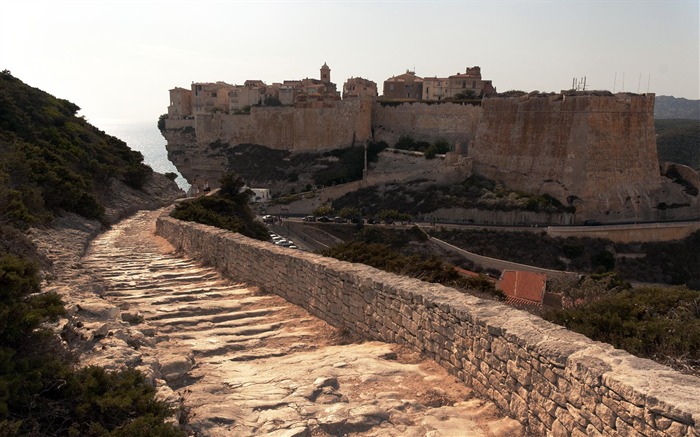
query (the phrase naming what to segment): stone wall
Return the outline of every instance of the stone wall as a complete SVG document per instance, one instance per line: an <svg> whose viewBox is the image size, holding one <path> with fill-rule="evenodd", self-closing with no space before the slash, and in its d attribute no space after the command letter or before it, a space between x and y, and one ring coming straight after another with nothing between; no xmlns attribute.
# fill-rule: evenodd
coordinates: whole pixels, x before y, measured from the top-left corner
<svg viewBox="0 0 700 437"><path fill-rule="evenodd" d="M700 222L690 222L652 223L644 223L629 225L572 226L568 227L553 226L546 229L547 235L551 237L566 238L570 237L597 238L601 238L621 243L667 241L680 240L687 237L694 232L700 230Z"/></svg>
<svg viewBox="0 0 700 437"><path fill-rule="evenodd" d="M236 115L221 113L205 114L196 116L197 141L204 146L218 140L232 145L243 144L257 144L273 149L296 151L313 151L350 147L353 143L362 144L371 137L371 100L355 99L344 101L335 101L323 108L271 107L252 107L249 115Z"/></svg>
<svg viewBox="0 0 700 437"><path fill-rule="evenodd" d="M373 105L372 116L372 129L375 141L385 141L393 147L402 135L408 135L417 140L432 142L443 138L453 144L460 142L464 146L464 150L475 134L482 115L481 107L468 104L441 103L443 104L406 103L396 106L390 105L384 106L378 102Z"/></svg>
<svg viewBox="0 0 700 437"><path fill-rule="evenodd" d="M619 435L682 436L700 435L700 379L680 374L667 367L633 356L497 302L482 300L446 287L397 276L358 264L353 264L299 251L292 251L215 228L161 216L157 224L157 233L166 238L177 248L230 276L279 295L335 326L369 338L409 345L423 352L480 393L496 402L503 410L523 423L536 435L571 436Z"/></svg>

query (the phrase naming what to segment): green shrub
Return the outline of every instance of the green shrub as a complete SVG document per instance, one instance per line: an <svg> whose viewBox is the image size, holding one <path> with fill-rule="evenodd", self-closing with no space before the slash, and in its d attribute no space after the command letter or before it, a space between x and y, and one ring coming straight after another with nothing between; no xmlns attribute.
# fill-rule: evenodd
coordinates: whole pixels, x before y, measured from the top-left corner
<svg viewBox="0 0 700 437"><path fill-rule="evenodd" d="M96 187L104 185L110 178L115 178L138 190L153 170L142 164L143 156L138 152L130 150L124 142L108 135L88 123L84 118L76 116L79 107L71 102L56 98L40 90L30 87L7 73L0 76L0 154L3 158L0 162L0 220L9 208L15 211L7 220L20 226L23 219L30 221L50 219L54 213L61 209L79 214L89 218L102 219L104 209L98 200Z"/></svg>
<svg viewBox="0 0 700 437"><path fill-rule="evenodd" d="M49 330L41 327L45 322L54 321L65 313L61 299L54 293L41 293L38 272L34 263L13 255L1 254L0 259L0 435L109 435L132 435L131 431L147 423L151 430L141 435L165 436L185 436L182 432L163 421L171 414L166 404L155 400L155 390L145 383L143 375L133 369L109 374L100 368L92 367L74 371L72 362L58 340Z"/></svg>
<svg viewBox="0 0 700 437"><path fill-rule="evenodd" d="M255 220L255 215L250 209L249 202L254 193L250 190L244 188L246 183L239 177L232 173L226 173L220 181L221 186L217 194L210 196L204 196L191 201L178 204L170 215L178 220L191 221L240 233L249 237L265 241L269 239L266 227L262 223Z"/></svg>
<svg viewBox="0 0 700 437"><path fill-rule="evenodd" d="M598 300L573 310L553 310L545 314L546 319L598 341L609 343L641 357L656 358L684 358L692 361L700 359L700 293L683 287L672 288L646 287L621 292Z"/></svg>

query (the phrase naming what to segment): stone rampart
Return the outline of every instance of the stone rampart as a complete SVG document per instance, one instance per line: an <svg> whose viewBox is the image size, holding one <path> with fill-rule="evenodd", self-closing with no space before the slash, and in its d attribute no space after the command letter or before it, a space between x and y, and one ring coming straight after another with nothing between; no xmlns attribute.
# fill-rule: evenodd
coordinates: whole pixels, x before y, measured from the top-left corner
<svg viewBox="0 0 700 437"><path fill-rule="evenodd" d="M320 108L274 107L252 107L249 115L238 115L221 113L203 114L196 117L197 141L202 145L208 145L218 140L232 145L243 144L258 144L272 149L296 151L310 151L350 147L353 143L362 144L371 137L371 100L351 100L334 102L327 107Z"/></svg>
<svg viewBox="0 0 700 437"><path fill-rule="evenodd" d="M466 150L467 145L475 135L482 113L481 107L468 104L445 103L439 104L413 103L404 103L397 106L387 105L378 102L373 105L372 116L372 128L375 141L385 141L391 146L395 145L399 138L403 135L407 135L417 140L432 142L443 138L453 144L460 142Z"/></svg>
<svg viewBox="0 0 700 437"><path fill-rule="evenodd" d="M661 177L657 155L653 115L654 95L633 95L629 94L599 95L592 93L563 94L555 95L535 95L512 98L489 98L482 100L483 116L476 135L468 153L474 160L475 172L530 193L548 193L564 203L576 206L577 220L593 219L608 222L641 221L694 217L700 211L696 198L683 194L680 187ZM677 207L670 213L661 211L657 204L661 199Z"/></svg>
<svg viewBox="0 0 700 437"><path fill-rule="evenodd" d="M620 435L673 436L700 435L700 379L682 374L646 359L640 359L500 303L482 300L450 288L390 274L363 265L344 262L304 252L292 251L208 226L180 221L164 216L157 221L157 233L167 239L177 248L230 276L279 295L335 326L346 329L368 338L409 345L423 352L523 423L536 435L571 436Z"/></svg>

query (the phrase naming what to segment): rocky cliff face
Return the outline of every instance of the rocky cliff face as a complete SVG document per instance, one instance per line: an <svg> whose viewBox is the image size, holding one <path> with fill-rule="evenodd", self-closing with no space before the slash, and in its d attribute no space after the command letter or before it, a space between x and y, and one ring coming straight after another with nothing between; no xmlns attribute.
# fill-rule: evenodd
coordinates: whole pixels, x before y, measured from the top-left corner
<svg viewBox="0 0 700 437"><path fill-rule="evenodd" d="M592 219L608 221L657 220L672 215L689 217L699 215L697 196L688 195L679 184L661 176L656 149L653 119L654 95L647 95L572 93L556 95L532 95L520 97L486 99L483 103L484 113L474 141L469 150L469 156L473 158L476 172L527 192L550 194L566 204L575 205L578 220ZM669 205L675 205L673 213L659 206L661 199Z"/></svg>

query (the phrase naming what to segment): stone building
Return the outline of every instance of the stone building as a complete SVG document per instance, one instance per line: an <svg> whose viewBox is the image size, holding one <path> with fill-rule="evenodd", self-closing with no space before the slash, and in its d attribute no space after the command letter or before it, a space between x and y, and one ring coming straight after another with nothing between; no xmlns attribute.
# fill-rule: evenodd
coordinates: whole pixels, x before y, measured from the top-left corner
<svg viewBox="0 0 700 437"><path fill-rule="evenodd" d="M465 73L458 73L446 78L442 77L422 78L407 70L405 74L394 76L384 81L384 90L382 100L440 101L451 99L457 99L471 96L478 97L495 94L496 90L493 86L491 80L482 80L481 71L479 66L467 67Z"/></svg>
<svg viewBox="0 0 700 437"><path fill-rule="evenodd" d="M475 66L473 67L468 67L465 73L458 73L448 77L448 97L453 98L468 95L473 93L474 96L480 96L494 94L496 91L490 80L483 80L481 74L480 66Z"/></svg>
<svg viewBox="0 0 700 437"><path fill-rule="evenodd" d="M231 85L221 81L214 83L192 83L192 106L194 115L211 113L219 111L224 112L228 112L229 108L229 92L235 88Z"/></svg>
<svg viewBox="0 0 700 437"><path fill-rule="evenodd" d="M243 107L261 104L265 100L267 88L264 82L257 80L248 80L242 85L234 85L229 92L229 110L232 112Z"/></svg>
<svg viewBox="0 0 700 437"><path fill-rule="evenodd" d="M378 95L376 83L370 80L359 77L355 78L350 78L344 83L342 97L343 99L350 98L371 98L376 99Z"/></svg>
<svg viewBox="0 0 700 437"><path fill-rule="evenodd" d="M170 90L170 104L168 107L168 117L172 119L176 119L188 117L192 115L192 94L191 90L179 87Z"/></svg>
<svg viewBox="0 0 700 437"><path fill-rule="evenodd" d="M423 78L416 76L415 72L407 70L406 73L396 76L394 76L384 81L383 90L383 99L388 100L412 100L419 101L422 99L423 89Z"/></svg>
<svg viewBox="0 0 700 437"><path fill-rule="evenodd" d="M432 78L423 78L423 91L421 100L426 101L440 101L450 97L449 90L449 78L444 78L432 77Z"/></svg>

